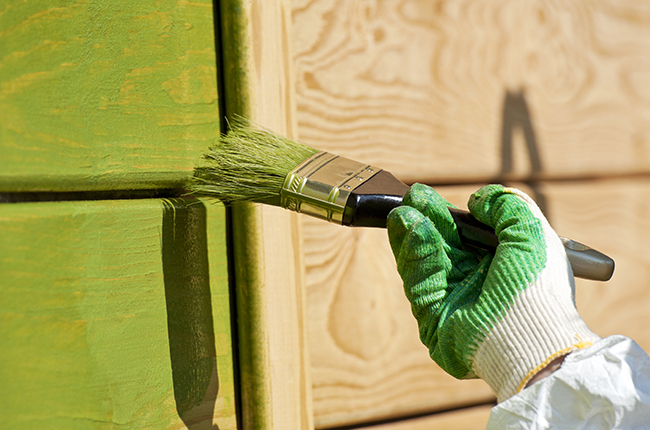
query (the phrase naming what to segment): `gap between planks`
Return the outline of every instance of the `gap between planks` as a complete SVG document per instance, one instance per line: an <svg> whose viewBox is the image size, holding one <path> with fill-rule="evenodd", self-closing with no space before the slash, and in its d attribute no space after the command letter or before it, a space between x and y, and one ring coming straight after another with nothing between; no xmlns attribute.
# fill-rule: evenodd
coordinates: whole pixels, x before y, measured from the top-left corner
<svg viewBox="0 0 650 430"><path fill-rule="evenodd" d="M10 192L0 193L0 204L5 203L47 202L68 201L82 201L115 200L150 199L171 198L185 197L190 195L187 190L181 189L166 189L117 190L93 191L44 192Z"/></svg>
<svg viewBox="0 0 650 430"><path fill-rule="evenodd" d="M317 427L316 430L356 430L367 429L372 430L376 427L392 424L405 424L410 421L425 418L432 418L440 416L447 413L456 413L469 412L482 407L488 407L492 408L496 405L496 401L490 401L492 402L487 402L465 405L461 407L445 409L438 409L415 414L411 414L384 419L340 426L328 427Z"/></svg>
<svg viewBox="0 0 650 430"><path fill-rule="evenodd" d="M475 185L478 187L492 183L500 183L505 184L516 183L529 185L539 183L566 183L577 184L589 182L624 181L635 180L637 181L650 180L650 172L623 172L619 173L611 173L600 175L581 175L577 176L573 175L557 176L559 175L549 176L539 175L527 177L503 176L478 178L454 179L447 181L443 180L431 181L402 181L410 186L417 182L427 185L434 188L440 186L456 186Z"/></svg>

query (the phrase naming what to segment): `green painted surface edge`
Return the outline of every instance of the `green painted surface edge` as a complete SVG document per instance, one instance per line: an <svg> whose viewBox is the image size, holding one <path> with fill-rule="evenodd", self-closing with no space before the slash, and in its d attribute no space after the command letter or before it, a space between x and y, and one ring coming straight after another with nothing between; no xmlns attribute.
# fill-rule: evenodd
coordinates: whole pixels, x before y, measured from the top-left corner
<svg viewBox="0 0 650 430"><path fill-rule="evenodd" d="M178 172L166 171L100 175L96 177L78 174L71 174L66 176L52 175L47 174L43 175L0 175L0 192L60 192L130 190L179 189L183 188L192 174L194 168L188 168Z"/></svg>
<svg viewBox="0 0 650 430"><path fill-rule="evenodd" d="M266 321L266 293L264 289L263 257L261 246L261 212L258 206L250 204L234 205L230 210L233 242L232 256L234 260L238 339L238 353L240 380L241 414L243 428L254 430L270 430L272 415L271 382L269 372L268 337ZM238 115L250 118L253 112L253 103L251 35L249 25L251 7L249 3L242 0L222 0L220 4L221 22L221 43L220 50L223 66L222 70L225 112L228 118Z"/></svg>
<svg viewBox="0 0 650 430"><path fill-rule="evenodd" d="M215 32L211 0L163 0L155 3L54 0L45 3L9 0L0 14L0 34L4 43L0 46L0 124L0 191L62 191L159 188L180 187L190 175L203 150L219 136L219 104L216 81Z"/></svg>
<svg viewBox="0 0 650 430"><path fill-rule="evenodd" d="M233 235L233 256L235 264L235 284L237 309L238 353L240 377L241 412L243 428L259 430L270 429L272 413L271 382L269 373L270 361L268 350L268 342L265 281L263 270L264 261L261 248L260 213L259 209L247 204L231 208Z"/></svg>
<svg viewBox="0 0 650 430"><path fill-rule="evenodd" d="M218 423L221 430L236 428L228 293L224 210L222 205L187 205L179 198L166 204L160 200L24 203L0 205L0 228L3 238L0 248L3 300L0 304L0 334L4 352L0 369L0 415L3 424L32 422L42 428L167 428L177 426L180 401L205 391L210 377L197 380L192 376L204 365L199 357L198 366L173 356L174 344L184 346L170 337L174 331L184 334L192 324L170 326L170 293L185 291L199 279L203 289L210 288L208 303L198 290L191 300L202 299L204 317L212 315L214 352L218 374L218 397L201 405L203 413L216 408L223 418ZM191 329L188 335L205 344L206 335ZM178 307L181 323L185 312ZM203 239L195 239L204 230ZM187 265L188 257L196 262Z"/></svg>
<svg viewBox="0 0 650 430"><path fill-rule="evenodd" d="M251 36L249 27L250 11L251 6L243 0L222 0L220 9L221 15L221 52L223 67L222 75L224 80L223 89L225 94L221 95L225 100L225 115L231 119L235 114L250 118L252 111L252 67Z"/></svg>

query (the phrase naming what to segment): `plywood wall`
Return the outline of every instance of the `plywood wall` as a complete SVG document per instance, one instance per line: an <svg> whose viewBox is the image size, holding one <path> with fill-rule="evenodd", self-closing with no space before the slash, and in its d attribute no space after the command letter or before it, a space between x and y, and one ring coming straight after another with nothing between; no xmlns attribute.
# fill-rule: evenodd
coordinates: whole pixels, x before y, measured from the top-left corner
<svg viewBox="0 0 650 430"><path fill-rule="evenodd" d="M520 186L536 198L559 233L588 244L612 256L618 264L613 280L606 284L577 281L578 306L588 324L599 334L624 333L650 349L645 310L649 304L650 262L644 255L650 209L645 202L650 192L650 6L642 2L587 1L493 1L489 2L404 0L368 1L320 0L292 0L292 24L299 139L311 145L386 168L405 181L430 183L451 201L463 207L470 193L486 182L504 182ZM401 417L491 401L491 394L483 382L454 381L437 368L418 339L416 327L403 294L385 231L346 229L304 218L306 279L315 422L317 427L332 427Z"/></svg>
<svg viewBox="0 0 650 430"><path fill-rule="evenodd" d="M302 252L302 228L297 214L270 206L246 204L232 207L233 258L236 276L238 341L241 403L240 407L241 427L255 430L278 429L311 430L313 426L310 373L307 345L304 288L304 271ZM241 115L291 138L295 133L295 112L290 31L290 7L286 0L257 0L251 1L229 0L220 2L222 23L225 109L228 116Z"/></svg>

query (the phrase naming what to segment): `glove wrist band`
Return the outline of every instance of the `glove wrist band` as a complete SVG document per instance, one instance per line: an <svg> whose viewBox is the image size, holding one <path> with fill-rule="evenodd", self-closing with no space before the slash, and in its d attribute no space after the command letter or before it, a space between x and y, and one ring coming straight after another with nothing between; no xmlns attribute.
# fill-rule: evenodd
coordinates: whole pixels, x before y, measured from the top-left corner
<svg viewBox="0 0 650 430"><path fill-rule="evenodd" d="M473 369L476 374L487 382L496 393L499 402L507 399L523 389L532 378L555 358L589 346L601 338L589 329L579 316L572 302L567 302L545 306L546 302L537 297L540 289L533 286L520 294L514 302L510 311L493 329L479 346L474 356Z"/></svg>

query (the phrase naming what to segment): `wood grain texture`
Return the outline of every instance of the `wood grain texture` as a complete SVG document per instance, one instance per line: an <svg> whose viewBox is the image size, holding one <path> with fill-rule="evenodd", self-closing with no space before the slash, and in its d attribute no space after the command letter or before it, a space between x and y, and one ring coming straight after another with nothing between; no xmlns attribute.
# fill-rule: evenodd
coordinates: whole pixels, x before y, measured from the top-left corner
<svg viewBox="0 0 650 430"><path fill-rule="evenodd" d="M299 132L301 139L310 145L386 168L404 180L434 183L482 181L498 177L525 178L532 173L523 139L521 115L529 116L539 159L538 177L560 178L650 171L650 95L649 89L650 65L650 9L645 2L615 2L606 0L555 2L503 0L489 2L408 0L371 1L315 0L293 0L293 23ZM505 170L504 152L511 134L515 162L513 171Z"/></svg>
<svg viewBox="0 0 650 430"><path fill-rule="evenodd" d="M236 273L243 428L251 429L313 429L310 373L305 323L304 266L302 255L302 232L297 215L278 208L255 205L240 205L232 209L234 254ZM295 103L293 97L290 9L286 1L222 1L224 63L228 64L224 70L227 115L240 114L283 135L295 136Z"/></svg>
<svg viewBox="0 0 650 430"><path fill-rule="evenodd" d="M549 217L558 234L566 235L590 245L611 256L617 262L614 276L609 282L603 283L578 279L576 283L576 290L578 310L592 330L601 336L621 334L631 337L646 351L650 351L650 334L647 329L649 321L647 309L650 305L650 257L647 251L647 244L650 239L650 207L647 200L650 195L650 179L633 179L583 181L568 183L547 183L540 190L546 197Z"/></svg>
<svg viewBox="0 0 650 430"><path fill-rule="evenodd" d="M163 0L154 3L122 1L117 2L65 0L30 2L11 0L0 5L0 165L0 191L60 191L179 187L191 173L201 151L219 135L219 114L212 1Z"/></svg>
<svg viewBox="0 0 650 430"><path fill-rule="evenodd" d="M0 341L4 353L0 354L0 420L6 428L73 429L127 429L236 428L225 235L224 209L220 204L207 207L196 201L172 200L129 200L0 204L0 273L2 297L0 304Z"/></svg>
<svg viewBox="0 0 650 430"><path fill-rule="evenodd" d="M368 229L348 229L305 218L305 246L308 292L308 306L315 420L317 427L330 427L398 417L480 401L490 394L483 382L457 381L447 376L429 358L426 348L419 343L417 326L404 296L385 231ZM583 242L614 258L616 265L614 277L606 283L576 279L576 293L578 310L591 329L603 337L614 334L623 334L636 340L646 351L650 350L647 309L650 304L650 258L646 250L650 235L648 196L650 192L650 179L602 179L580 181L539 183L533 188L523 183L510 183L543 202L545 213L558 234ZM466 207L467 198L480 185L436 187L437 191L457 206Z"/></svg>
<svg viewBox="0 0 650 430"><path fill-rule="evenodd" d="M412 0L365 1L319 0L292 0L292 6L299 136L312 146L386 168L407 182L454 183L554 178L572 181L539 182L525 189L539 199L560 233L598 248L617 259L617 273L611 283L601 284L578 280L578 305L588 323L602 335L618 332L637 337L643 346L647 335L642 331L648 261L643 260L645 179L639 179L650 170L647 82L650 64L645 58L650 48L650 9L642 2L521 2L506 0L486 3ZM451 380L432 363L417 338L417 329L403 295L385 232L343 229L305 218L305 247L315 423L320 428L396 417L475 402L490 395L485 385ZM453 202L463 207L472 187L437 188ZM591 183L574 178L625 176L629 178ZM600 222L609 222L610 233L604 233ZM621 219L630 230L621 234ZM635 245L625 247L623 237Z"/></svg>
<svg viewBox="0 0 650 430"><path fill-rule="evenodd" d="M346 228L303 216L304 228L310 351L312 369L315 427L331 427L411 415L491 401L493 396L488 386L481 381L459 381L446 374L429 357L427 349L419 340L417 325L403 292L402 283L397 271L385 229ZM463 206L474 187L442 187L437 190L455 205Z"/></svg>
<svg viewBox="0 0 650 430"><path fill-rule="evenodd" d="M409 419L381 425L365 427L362 429L373 430L447 430L452 429L475 430L484 430L490 415L491 407L488 405L462 409L454 411L441 413L419 418Z"/></svg>
<svg viewBox="0 0 650 430"><path fill-rule="evenodd" d="M650 237L650 207L646 199L650 192L650 178L604 178L578 181L538 183L534 188L522 183L509 184L523 190L540 202L544 202L544 211L552 226L560 236L566 236L590 246L608 255L615 260L615 273L609 282L590 281L576 278L576 301L579 313L591 329L602 337L619 334L631 337L646 351L650 351L650 334L647 330L648 320L647 309L650 304L650 259L647 254L646 244Z"/></svg>

